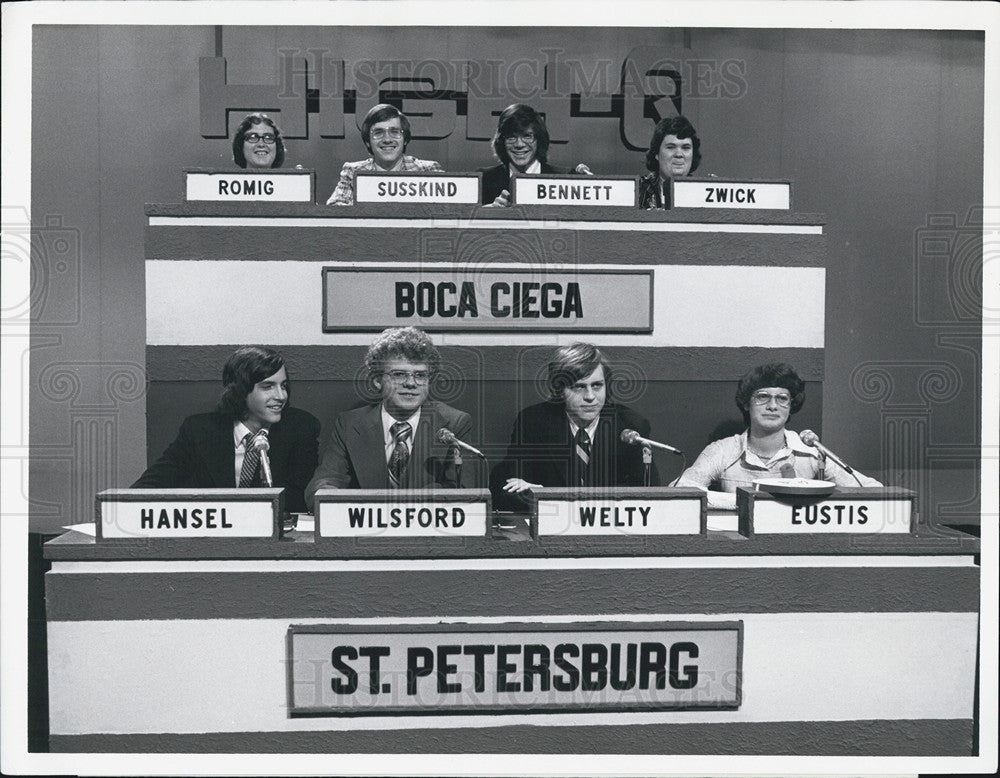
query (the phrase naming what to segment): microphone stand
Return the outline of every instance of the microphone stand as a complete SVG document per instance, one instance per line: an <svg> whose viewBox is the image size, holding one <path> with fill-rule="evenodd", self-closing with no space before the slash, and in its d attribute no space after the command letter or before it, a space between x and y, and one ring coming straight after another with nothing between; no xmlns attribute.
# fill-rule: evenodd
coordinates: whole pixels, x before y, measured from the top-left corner
<svg viewBox="0 0 1000 778"><path fill-rule="evenodd" d="M460 447L458 446L452 446L453 456L453 461L455 465L456 475L456 488L462 488L462 475L463 459Z"/></svg>
<svg viewBox="0 0 1000 778"><path fill-rule="evenodd" d="M649 487L651 483L651 475L652 451L651 447L643 445L642 450L642 457L644 468L644 487Z"/></svg>

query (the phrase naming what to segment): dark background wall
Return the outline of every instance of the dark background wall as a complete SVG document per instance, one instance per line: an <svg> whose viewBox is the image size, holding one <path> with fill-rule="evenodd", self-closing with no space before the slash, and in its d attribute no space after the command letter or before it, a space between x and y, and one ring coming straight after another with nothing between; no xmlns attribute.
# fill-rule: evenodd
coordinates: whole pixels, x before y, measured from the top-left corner
<svg viewBox="0 0 1000 778"><path fill-rule="evenodd" d="M348 63L497 61L530 83L497 81L496 108L516 100L515 88L531 89L532 62L543 64L554 56L578 64L577 92L594 88L583 104L594 111L608 107L628 55L642 63L654 53L676 62L683 79L682 107L703 138L704 171L731 177L792 179L795 211L825 214L828 249L825 366L821 403L811 404L801 426L821 426L828 443L862 470L919 490L925 512L954 523L978 523L981 247L975 224L981 217L983 146L983 35L974 32L649 29L298 28L50 26L34 28L32 127L33 315L31 365L31 528L42 533L91 517L96 490L130 484L147 462L147 439L170 437L156 407L146 408L143 203L180 201L182 168L229 166L230 139L201 137L198 58L225 56L230 84L276 84L281 77L281 51L320 51ZM569 119L567 143L554 145L550 157L561 164L585 160L599 173L641 173L643 153L625 148L616 118ZM288 162L316 169L320 200L332 191L342 161L366 156L348 113L345 138L289 138ZM453 171L490 164L489 142L466 138L467 116L457 116L447 137L414 141L408 152L437 160ZM732 385L725 381L705 397L705 436L731 413ZM333 400L320 384L298 388L297 404L329 419ZM216 387L194 383L178 387L177 400L189 413L201 409ZM502 438L499 422L487 438ZM556 106L566 103L556 84ZM465 89L459 78L447 88Z"/></svg>

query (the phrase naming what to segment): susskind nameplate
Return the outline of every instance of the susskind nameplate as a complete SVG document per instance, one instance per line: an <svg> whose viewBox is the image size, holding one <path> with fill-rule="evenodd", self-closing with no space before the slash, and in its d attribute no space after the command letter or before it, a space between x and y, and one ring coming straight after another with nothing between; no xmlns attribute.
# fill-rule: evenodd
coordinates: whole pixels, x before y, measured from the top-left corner
<svg viewBox="0 0 1000 778"><path fill-rule="evenodd" d="M802 498L780 497L741 488L737 491L737 505L741 534L748 535L886 534L908 534L913 531L914 513L914 492L896 488L843 488L824 498Z"/></svg>
<svg viewBox="0 0 1000 778"><path fill-rule="evenodd" d="M439 173L389 173L359 172L355 179L355 202L360 203L427 203L480 204L482 173L453 174Z"/></svg>
<svg viewBox="0 0 1000 778"><path fill-rule="evenodd" d="M414 490L342 490L324 489L317 492L315 503L316 533L318 538L421 539L429 540L464 537L485 537L489 526L490 502L488 490L461 490L425 492Z"/></svg>
<svg viewBox="0 0 1000 778"><path fill-rule="evenodd" d="M297 202L312 203L314 190L314 171L300 171L296 170L282 171L275 170L249 173L239 172L219 172L185 171L186 201L243 202Z"/></svg>
<svg viewBox="0 0 1000 778"><path fill-rule="evenodd" d="M278 538L280 534L284 489L233 489L118 489L102 491L96 497L96 535L99 540L242 538Z"/></svg>
<svg viewBox="0 0 1000 778"><path fill-rule="evenodd" d="M611 537L634 536L697 535L706 533L706 495L697 489L654 489L620 488L612 492L605 490L588 490L542 489L536 490L535 533L537 537Z"/></svg>
<svg viewBox="0 0 1000 778"><path fill-rule="evenodd" d="M344 625L292 625L287 633L287 707L291 716L340 716L429 714L526 713L737 709L741 702L742 621L687 623L578 623L395 625L360 627Z"/></svg>
<svg viewBox="0 0 1000 778"><path fill-rule="evenodd" d="M585 175L524 175L511 178L513 202L518 205L551 205L635 207L637 199L637 180L633 177L600 177Z"/></svg>
<svg viewBox="0 0 1000 778"><path fill-rule="evenodd" d="M791 206L791 184L787 182L745 182L718 179L698 180L674 179L672 183L672 208L741 209L756 209L789 210Z"/></svg>

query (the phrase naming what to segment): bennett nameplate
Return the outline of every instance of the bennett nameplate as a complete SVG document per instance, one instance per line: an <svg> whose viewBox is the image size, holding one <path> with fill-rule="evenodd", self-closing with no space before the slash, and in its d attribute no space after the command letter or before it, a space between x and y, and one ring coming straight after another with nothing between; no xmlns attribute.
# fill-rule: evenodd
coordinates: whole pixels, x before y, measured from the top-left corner
<svg viewBox="0 0 1000 778"><path fill-rule="evenodd" d="M323 332L377 332L392 326L413 326L436 331L497 331L635 333L652 332L653 270L559 270L535 267L459 267L437 270L415 266L385 267L323 268Z"/></svg>
<svg viewBox="0 0 1000 778"><path fill-rule="evenodd" d="M474 490L464 490L465 498L451 499L437 495L377 490L320 490L315 497L316 533L321 538L419 538L432 539L466 537L485 537L487 533L489 510L488 491L469 493Z"/></svg>
<svg viewBox="0 0 1000 778"><path fill-rule="evenodd" d="M737 492L737 504L742 534L782 534L810 535L821 534L909 534L913 527L913 493L906 490L889 488L840 489L826 499L779 498L742 488Z"/></svg>
<svg viewBox="0 0 1000 778"><path fill-rule="evenodd" d="M291 716L417 714L573 712L737 709L740 704L742 622L697 623L436 625L426 626L353 627L341 625L291 625L287 637L288 701Z"/></svg>
<svg viewBox="0 0 1000 778"><path fill-rule="evenodd" d="M313 202L313 185L314 175L313 171L261 172L250 173L232 172L205 172L185 171L186 201L247 202Z"/></svg>
<svg viewBox="0 0 1000 778"><path fill-rule="evenodd" d="M280 517L283 504L283 489L119 489L103 491L97 495L97 539L261 538L276 537L280 534Z"/></svg>
<svg viewBox="0 0 1000 778"><path fill-rule="evenodd" d="M715 179L709 180L695 180L673 179L672 184L672 206L677 208L742 209L763 209L790 210L791 184L787 182L738 182Z"/></svg>
<svg viewBox="0 0 1000 778"><path fill-rule="evenodd" d="M381 174L370 172L358 172L355 181L355 202L360 203L431 203L480 204L481 173L457 174L432 173L428 174L408 173L395 173Z"/></svg>
<svg viewBox="0 0 1000 778"><path fill-rule="evenodd" d="M514 204L523 205L542 205L604 206L635 207L637 199L637 180L632 177L598 177L586 175L562 176L532 176L515 176L512 180Z"/></svg>
<svg viewBox="0 0 1000 778"><path fill-rule="evenodd" d="M701 491L684 489L669 497L649 494L641 497L624 497L620 495L605 498L573 499L564 495L555 499L549 497L540 489L537 502L537 536L618 536L698 535L704 531L705 497Z"/></svg>

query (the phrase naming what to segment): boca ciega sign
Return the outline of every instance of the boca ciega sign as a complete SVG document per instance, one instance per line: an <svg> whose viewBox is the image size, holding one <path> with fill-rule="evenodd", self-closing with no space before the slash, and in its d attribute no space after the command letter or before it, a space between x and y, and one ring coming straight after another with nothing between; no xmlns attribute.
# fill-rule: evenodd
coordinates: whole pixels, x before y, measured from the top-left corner
<svg viewBox="0 0 1000 778"><path fill-rule="evenodd" d="M687 623L555 623L395 625L390 626L292 625L287 634L287 688L289 713L293 716L347 715L641 711L738 708L741 701L742 621Z"/></svg>
<svg viewBox="0 0 1000 778"><path fill-rule="evenodd" d="M460 268L436 270L401 266L397 267L323 267L323 332L380 331L387 327L412 325L428 330L554 331L643 333L653 331L653 270L575 270L562 272L546 269L544 273L528 268L492 268L488 270Z"/></svg>

